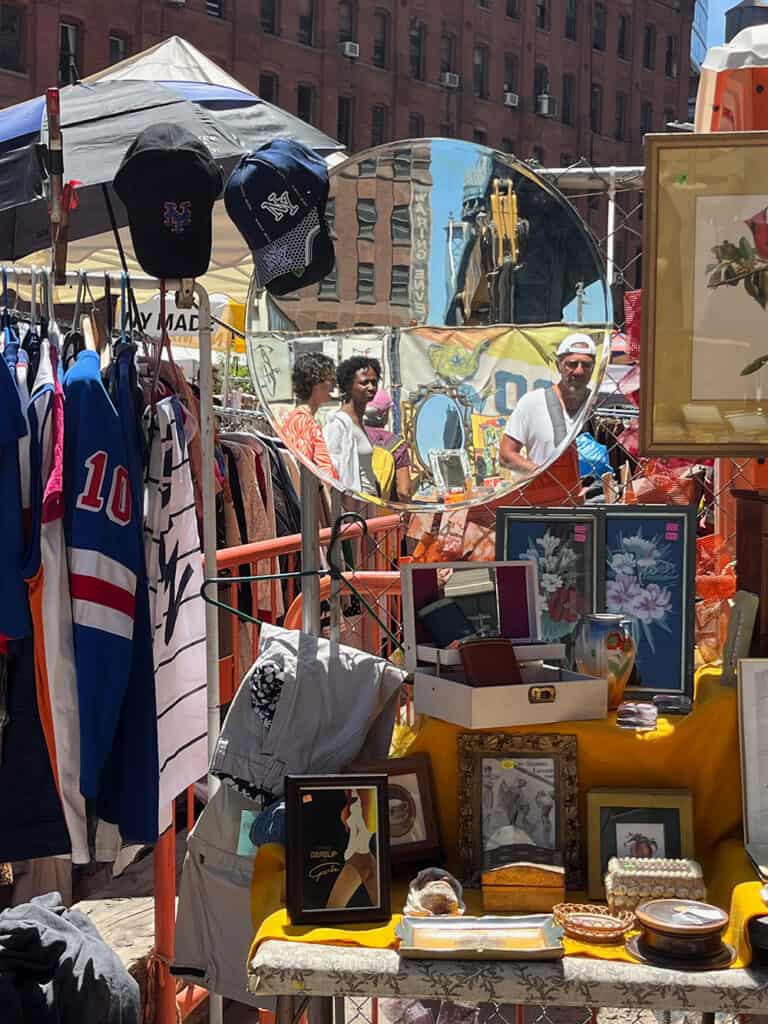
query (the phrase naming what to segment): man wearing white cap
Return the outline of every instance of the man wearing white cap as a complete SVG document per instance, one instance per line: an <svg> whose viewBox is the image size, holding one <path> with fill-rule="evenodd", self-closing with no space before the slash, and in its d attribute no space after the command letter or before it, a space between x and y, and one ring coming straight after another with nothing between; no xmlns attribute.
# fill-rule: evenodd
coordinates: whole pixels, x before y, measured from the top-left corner
<svg viewBox="0 0 768 1024"><path fill-rule="evenodd" d="M500 450L501 464L518 472L531 473L548 461L560 449L579 419L590 394L589 384L595 366L596 350L593 340L586 334L575 333L566 337L560 344L556 353L556 362L561 380L551 387L534 389L521 397L508 420Z"/></svg>

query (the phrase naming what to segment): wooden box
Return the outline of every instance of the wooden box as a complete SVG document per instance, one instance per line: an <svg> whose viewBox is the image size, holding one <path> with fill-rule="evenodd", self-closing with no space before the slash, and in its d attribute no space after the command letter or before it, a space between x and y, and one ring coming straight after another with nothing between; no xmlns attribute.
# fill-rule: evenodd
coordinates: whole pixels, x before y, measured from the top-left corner
<svg viewBox="0 0 768 1024"><path fill-rule="evenodd" d="M609 860L605 881L607 903L611 911L632 911L640 904L650 899L673 898L693 900L705 900L706 892L701 867L696 861L689 859L645 858L620 858L614 857Z"/></svg>
<svg viewBox="0 0 768 1024"><path fill-rule="evenodd" d="M548 865L517 862L483 872L481 876L483 906L484 912L550 912L555 905L565 900L565 873L563 867Z"/></svg>

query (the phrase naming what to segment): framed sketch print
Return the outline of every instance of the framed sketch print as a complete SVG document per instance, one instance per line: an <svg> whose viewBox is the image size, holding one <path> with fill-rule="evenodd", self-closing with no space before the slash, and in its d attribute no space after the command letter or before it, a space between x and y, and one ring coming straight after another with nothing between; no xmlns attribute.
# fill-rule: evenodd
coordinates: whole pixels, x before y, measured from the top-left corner
<svg viewBox="0 0 768 1024"><path fill-rule="evenodd" d="M388 795L390 852L391 866L416 862L441 862L441 852L430 756L424 752L400 758L392 758L377 762L355 763L350 766L350 772L364 774L379 773L386 774L388 781Z"/></svg>
<svg viewBox="0 0 768 1024"><path fill-rule="evenodd" d="M566 642L572 637L583 615L596 611L599 540L598 520L595 509L538 508L499 508L496 513L496 558L502 560L527 559L537 564L541 623L541 639L546 642Z"/></svg>
<svg viewBox="0 0 768 1024"><path fill-rule="evenodd" d="M471 734L459 734L459 828L458 845L465 880L470 884L476 882L482 872L515 861L552 864L564 867L567 888L578 889L582 882L581 846L578 814L577 739L574 735L548 734Z"/></svg>
<svg viewBox="0 0 768 1024"><path fill-rule="evenodd" d="M768 407L764 399L768 382L768 173L768 141L764 132L646 135L643 301L641 371L640 449L643 454L691 457L704 456L764 456L768 442Z"/></svg>
<svg viewBox="0 0 768 1024"><path fill-rule="evenodd" d="M693 507L674 505L615 505L600 510L604 521L600 605L600 611L626 614L633 622L637 650L634 670L628 684L628 690L641 691L646 699L654 693L683 693L692 697L693 687L696 512Z"/></svg>
<svg viewBox="0 0 768 1024"><path fill-rule="evenodd" d="M763 880L768 880L768 747L765 738L768 734L768 659L743 659L738 664L738 695L744 834L744 846L758 873Z"/></svg>
<svg viewBox="0 0 768 1024"><path fill-rule="evenodd" d="M686 790L593 789L587 794L588 840L588 894L591 899L601 899L604 895L604 879L610 857L694 858L693 815L693 795Z"/></svg>
<svg viewBox="0 0 768 1024"><path fill-rule="evenodd" d="M289 919L294 924L338 924L388 920L391 916L389 845L389 822L386 775L360 775L287 776L285 789L286 809L286 900Z"/></svg>

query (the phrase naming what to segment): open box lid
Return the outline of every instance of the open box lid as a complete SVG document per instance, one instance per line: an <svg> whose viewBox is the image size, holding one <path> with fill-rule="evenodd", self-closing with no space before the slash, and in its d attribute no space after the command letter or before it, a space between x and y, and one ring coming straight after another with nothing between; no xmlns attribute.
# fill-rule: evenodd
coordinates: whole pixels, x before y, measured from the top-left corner
<svg viewBox="0 0 768 1024"><path fill-rule="evenodd" d="M483 634L502 636L520 645L536 645L538 650L531 649L532 658L543 658L546 652L541 648L541 634L537 566L532 560L486 562L406 563L401 566L406 670L413 673L420 662L445 665L460 665L459 651L449 646L452 641Z"/></svg>

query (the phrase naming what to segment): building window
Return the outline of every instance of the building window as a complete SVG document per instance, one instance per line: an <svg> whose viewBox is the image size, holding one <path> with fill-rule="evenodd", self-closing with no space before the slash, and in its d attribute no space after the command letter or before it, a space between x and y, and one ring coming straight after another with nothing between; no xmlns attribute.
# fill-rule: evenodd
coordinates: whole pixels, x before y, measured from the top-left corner
<svg viewBox="0 0 768 1024"><path fill-rule="evenodd" d="M261 0L261 9L260 20L262 31L265 33L275 35L279 34L279 0Z"/></svg>
<svg viewBox="0 0 768 1024"><path fill-rule="evenodd" d="M649 101L644 101L641 106L641 116L640 125L641 137L648 133L652 130L653 122L653 104Z"/></svg>
<svg viewBox="0 0 768 1024"><path fill-rule="evenodd" d="M338 11L339 11L339 42L343 43L351 41L356 41L356 8L353 0L340 0Z"/></svg>
<svg viewBox="0 0 768 1024"><path fill-rule="evenodd" d="M326 201L325 218L329 235L332 239L336 239L335 216L335 198L331 197Z"/></svg>
<svg viewBox="0 0 768 1024"><path fill-rule="evenodd" d="M409 64L411 77L417 80L423 80L425 76L425 24L418 19L412 19L409 35Z"/></svg>
<svg viewBox="0 0 768 1024"><path fill-rule="evenodd" d="M268 72L260 73L259 82L259 97L265 101L275 105L278 103L279 85L279 79L276 74Z"/></svg>
<svg viewBox="0 0 768 1024"><path fill-rule="evenodd" d="M482 129L474 129L473 134L473 140L475 144L482 145L487 145L487 132Z"/></svg>
<svg viewBox="0 0 768 1024"><path fill-rule="evenodd" d="M670 131L669 125L676 122L676 117L674 109L670 108L665 108L664 113L664 131Z"/></svg>
<svg viewBox="0 0 768 1024"><path fill-rule="evenodd" d="M533 160L537 162L540 166L544 167L544 162L545 156L543 148L538 145L533 146L532 155Z"/></svg>
<svg viewBox="0 0 768 1024"><path fill-rule="evenodd" d="M451 73L455 71L456 57L456 37L451 33L443 33L441 37L440 52L440 69L441 73Z"/></svg>
<svg viewBox="0 0 768 1024"><path fill-rule="evenodd" d="M299 84L297 87L297 116L304 121L308 123L313 123L314 107L314 88L308 84Z"/></svg>
<svg viewBox="0 0 768 1024"><path fill-rule="evenodd" d="M360 302L375 302L375 271L374 264L370 263L359 263L357 270L357 300Z"/></svg>
<svg viewBox="0 0 768 1024"><path fill-rule="evenodd" d="M629 15L620 15L618 21L617 51L617 55L621 60L631 60L631 19Z"/></svg>
<svg viewBox="0 0 768 1024"><path fill-rule="evenodd" d="M127 38L118 34L110 34L108 38L108 63L112 65L126 59L130 51L130 46Z"/></svg>
<svg viewBox="0 0 768 1024"><path fill-rule="evenodd" d="M392 265L392 271L390 293L390 302L394 305L409 305L410 300L409 295L410 269L407 265Z"/></svg>
<svg viewBox="0 0 768 1024"><path fill-rule="evenodd" d="M330 332L336 330L338 326L338 322L324 321L318 320L316 324L316 329L319 331L325 331Z"/></svg>
<svg viewBox="0 0 768 1024"><path fill-rule="evenodd" d="M59 52L59 84L64 85L70 84L77 80L79 68L80 27L72 23L61 22L60 27Z"/></svg>
<svg viewBox="0 0 768 1024"><path fill-rule="evenodd" d="M381 105L377 105L372 108L371 117L371 146L377 146L381 145L387 140L388 134L388 110L386 106Z"/></svg>
<svg viewBox="0 0 768 1024"><path fill-rule="evenodd" d="M384 68L388 67L389 61L389 52L390 18L387 11L377 10L374 15L373 64L380 68Z"/></svg>
<svg viewBox="0 0 768 1024"><path fill-rule="evenodd" d="M657 38L655 25L650 24L646 24L644 33L643 52L643 68L650 70L655 69L656 61L656 40Z"/></svg>
<svg viewBox="0 0 768 1024"><path fill-rule="evenodd" d="M410 113L408 120L408 137L414 139L423 138L425 134L424 129L425 125L423 115L416 113Z"/></svg>
<svg viewBox="0 0 768 1024"><path fill-rule="evenodd" d="M374 241L375 236L375 229L377 221L377 213L375 200L363 198L357 200L356 213L357 211L358 238Z"/></svg>
<svg viewBox="0 0 768 1024"><path fill-rule="evenodd" d="M518 20L520 17L520 0L506 0L506 16Z"/></svg>
<svg viewBox="0 0 768 1024"><path fill-rule="evenodd" d="M452 123L448 122L441 122L439 129L441 138L450 138L454 137L455 133L454 127Z"/></svg>
<svg viewBox="0 0 768 1024"><path fill-rule="evenodd" d="M675 35L668 35L666 41L665 64L665 77L675 80L678 76L679 59L678 61L679 45L679 38Z"/></svg>
<svg viewBox="0 0 768 1024"><path fill-rule="evenodd" d="M224 18L224 4L223 0L206 0L206 11L209 16L217 18Z"/></svg>
<svg viewBox="0 0 768 1024"><path fill-rule="evenodd" d="M592 83L590 91L590 123L591 131L595 134L602 134L602 119L603 97L603 90L602 86L596 83Z"/></svg>
<svg viewBox="0 0 768 1024"><path fill-rule="evenodd" d="M359 165L358 175L360 178L377 176L377 158L373 157L361 161Z"/></svg>
<svg viewBox="0 0 768 1024"><path fill-rule="evenodd" d="M405 148L395 152L392 159L393 173L394 178L399 179L410 179L412 174L411 148Z"/></svg>
<svg viewBox="0 0 768 1024"><path fill-rule="evenodd" d="M606 46L606 11L605 4L601 2L595 2L593 9L592 42L593 49L600 51L604 51Z"/></svg>
<svg viewBox="0 0 768 1024"><path fill-rule="evenodd" d="M614 136L617 141L625 141L626 137L627 105L627 96L623 93L617 93L616 97L615 120L615 125Z"/></svg>
<svg viewBox="0 0 768 1024"><path fill-rule="evenodd" d="M541 95L549 95L549 84L548 69L547 65L538 64L535 66L534 83L534 97L537 98Z"/></svg>
<svg viewBox="0 0 768 1024"><path fill-rule="evenodd" d="M490 9L490 0L477 0L479 8L487 10Z"/></svg>
<svg viewBox="0 0 768 1024"><path fill-rule="evenodd" d="M509 92L518 93L519 75L519 60L516 54L508 53L504 55L504 91Z"/></svg>
<svg viewBox="0 0 768 1024"><path fill-rule="evenodd" d="M391 238L393 243L398 244L410 244L411 240L411 230L410 209L408 205L398 205L393 207L391 218Z"/></svg>
<svg viewBox="0 0 768 1024"><path fill-rule="evenodd" d="M319 282L319 298L326 299L338 299L337 274L337 270L335 266L330 273Z"/></svg>
<svg viewBox="0 0 768 1024"><path fill-rule="evenodd" d="M487 46L480 45L474 47L473 64L473 91L476 98L487 99L489 94L489 50Z"/></svg>
<svg viewBox="0 0 768 1024"><path fill-rule="evenodd" d="M549 30L550 26L550 4L549 0L536 0L535 17L536 29Z"/></svg>
<svg viewBox="0 0 768 1024"><path fill-rule="evenodd" d="M574 41L577 39L577 0L567 0L566 5L565 25L564 32L565 38Z"/></svg>
<svg viewBox="0 0 768 1024"><path fill-rule="evenodd" d="M574 162L572 154L567 152L560 152L560 167L570 167Z"/></svg>
<svg viewBox="0 0 768 1024"><path fill-rule="evenodd" d="M353 101L351 97L339 96L337 103L337 122L336 137L348 149L353 149L352 145Z"/></svg>
<svg viewBox="0 0 768 1024"><path fill-rule="evenodd" d="M562 123L571 126L574 124L575 77L571 74L564 74L562 82L562 112L561 117Z"/></svg>
<svg viewBox="0 0 768 1024"><path fill-rule="evenodd" d="M297 38L300 43L307 46L313 46L314 42L314 29L315 7L314 0L299 0L298 7L298 27Z"/></svg>
<svg viewBox="0 0 768 1024"><path fill-rule="evenodd" d="M0 68L13 71L23 71L25 66L25 26L23 9L12 4L2 3L0 7Z"/></svg>

